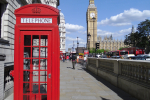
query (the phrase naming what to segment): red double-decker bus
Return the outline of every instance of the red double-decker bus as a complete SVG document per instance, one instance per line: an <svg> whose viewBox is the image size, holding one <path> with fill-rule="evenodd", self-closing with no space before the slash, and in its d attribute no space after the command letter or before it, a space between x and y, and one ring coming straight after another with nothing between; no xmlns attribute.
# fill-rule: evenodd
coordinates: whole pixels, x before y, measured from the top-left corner
<svg viewBox="0 0 150 100"><path fill-rule="evenodd" d="M136 47L131 47L129 48L124 48L121 50L125 50L129 51L129 54L134 54L136 56L140 54L144 54L145 53L144 49Z"/></svg>
<svg viewBox="0 0 150 100"><path fill-rule="evenodd" d="M111 52L112 56L122 56L130 53L129 52L128 50L118 50L116 51L111 51L112 53Z"/></svg>

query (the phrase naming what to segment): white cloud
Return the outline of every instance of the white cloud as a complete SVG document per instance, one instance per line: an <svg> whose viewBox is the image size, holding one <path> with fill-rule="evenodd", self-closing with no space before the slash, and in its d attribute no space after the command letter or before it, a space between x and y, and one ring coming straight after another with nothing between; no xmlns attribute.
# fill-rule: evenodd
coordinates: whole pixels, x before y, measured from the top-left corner
<svg viewBox="0 0 150 100"><path fill-rule="evenodd" d="M104 36L113 34L115 34L111 32L98 29L97 31L97 35Z"/></svg>
<svg viewBox="0 0 150 100"><path fill-rule="evenodd" d="M66 34L70 34L71 32L66 31Z"/></svg>
<svg viewBox="0 0 150 100"><path fill-rule="evenodd" d="M66 37L66 40L71 41L77 41L77 38ZM79 38L78 39L79 41L83 41L83 39Z"/></svg>
<svg viewBox="0 0 150 100"><path fill-rule="evenodd" d="M131 33L131 29L133 28L127 28L129 29L124 29L119 31L119 33L125 34L124 33L128 34Z"/></svg>
<svg viewBox="0 0 150 100"><path fill-rule="evenodd" d="M76 25L67 23L66 25L65 23L66 31L69 33L76 32L81 30L85 28L84 27L80 25Z"/></svg>
<svg viewBox="0 0 150 100"><path fill-rule="evenodd" d="M110 19L106 18L107 19L100 21L102 22L98 22L98 25L105 25L118 26L131 25L131 22L136 21L142 21L148 18L150 18L150 10L145 10L141 11L137 9L133 8L129 9L131 10L126 10L122 13L119 14L115 16L111 16Z"/></svg>
<svg viewBox="0 0 150 100"><path fill-rule="evenodd" d="M106 36L110 36L112 34L113 37L125 36L123 35L131 33L131 29L133 28L129 28L127 29L123 29L119 31L115 32L112 32L98 29L97 31L97 35L99 35L103 37Z"/></svg>
<svg viewBox="0 0 150 100"><path fill-rule="evenodd" d="M79 44L85 45L87 43L85 42L79 42Z"/></svg>

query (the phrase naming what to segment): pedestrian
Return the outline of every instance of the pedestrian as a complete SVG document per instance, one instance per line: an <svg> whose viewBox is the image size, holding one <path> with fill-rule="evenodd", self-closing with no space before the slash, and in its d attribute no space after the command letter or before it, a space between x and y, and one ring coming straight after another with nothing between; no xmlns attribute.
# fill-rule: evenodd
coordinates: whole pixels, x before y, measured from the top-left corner
<svg viewBox="0 0 150 100"><path fill-rule="evenodd" d="M65 62L65 55L63 55L63 62Z"/></svg>
<svg viewBox="0 0 150 100"><path fill-rule="evenodd" d="M73 69L75 69L76 60L76 56L74 55L73 55L71 60L72 60Z"/></svg>
<svg viewBox="0 0 150 100"><path fill-rule="evenodd" d="M68 63L69 61L69 56L66 57L67 61Z"/></svg>
<svg viewBox="0 0 150 100"><path fill-rule="evenodd" d="M88 61L87 60L87 58L84 54L84 62Z"/></svg>

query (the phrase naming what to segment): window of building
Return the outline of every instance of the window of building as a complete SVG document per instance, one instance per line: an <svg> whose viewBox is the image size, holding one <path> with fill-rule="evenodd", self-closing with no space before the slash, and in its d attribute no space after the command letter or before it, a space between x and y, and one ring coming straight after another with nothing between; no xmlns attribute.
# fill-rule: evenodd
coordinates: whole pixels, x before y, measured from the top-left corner
<svg viewBox="0 0 150 100"><path fill-rule="evenodd" d="M1 37L1 25L2 13L2 4L0 2L0 39Z"/></svg>
<svg viewBox="0 0 150 100"><path fill-rule="evenodd" d="M2 18L3 14L5 11L7 7L7 3L1 3L1 0L0 1L0 39L2 35L2 30L3 32L2 27L3 29L2 24Z"/></svg>

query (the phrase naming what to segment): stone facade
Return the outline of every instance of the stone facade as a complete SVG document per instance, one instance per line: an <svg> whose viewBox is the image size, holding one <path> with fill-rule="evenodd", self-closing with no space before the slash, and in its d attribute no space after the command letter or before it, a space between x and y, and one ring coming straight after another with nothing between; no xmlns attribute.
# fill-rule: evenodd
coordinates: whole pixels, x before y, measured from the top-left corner
<svg viewBox="0 0 150 100"><path fill-rule="evenodd" d="M59 27L60 37L60 52L61 50L64 54L66 49L66 48L65 44L66 46L66 35L65 22L64 15L61 11L60 14L60 23Z"/></svg>
<svg viewBox="0 0 150 100"><path fill-rule="evenodd" d="M97 9L95 5L94 4L94 0L89 0L89 4L86 15L87 19L86 18L87 22L87 48L91 49L89 48L95 48L95 43L97 43L97 17L98 19L97 14ZM91 35L90 40L88 38L88 34L90 34ZM94 17L95 19L96 20L93 19Z"/></svg>
<svg viewBox="0 0 150 100"><path fill-rule="evenodd" d="M6 57L5 60L0 61L0 100L2 100L12 93L13 91L13 79L9 74L10 70L13 70L14 66L14 27L16 23L16 18L14 14L14 11L20 7L28 4L37 3L41 3L50 5L56 8L59 4L59 0L0 0L0 30L0 53L7 56Z"/></svg>
<svg viewBox="0 0 150 100"><path fill-rule="evenodd" d="M119 50L120 47L125 47L124 42L125 41L120 40L116 39L118 40L113 39L112 35L109 37L105 36L102 40L102 37L100 36L98 36L98 43L101 43L99 45L99 49L107 49L111 51Z"/></svg>

